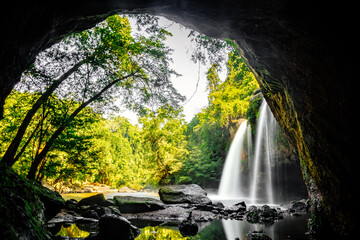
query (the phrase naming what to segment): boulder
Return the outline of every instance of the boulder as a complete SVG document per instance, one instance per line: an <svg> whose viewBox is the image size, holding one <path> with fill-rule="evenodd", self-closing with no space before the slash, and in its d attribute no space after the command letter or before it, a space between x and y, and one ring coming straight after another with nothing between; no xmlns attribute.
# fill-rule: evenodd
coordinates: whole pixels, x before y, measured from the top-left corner
<svg viewBox="0 0 360 240"><path fill-rule="evenodd" d="M212 205L215 207L220 208L224 208L225 207L223 203L220 201L212 201Z"/></svg>
<svg viewBox="0 0 360 240"><path fill-rule="evenodd" d="M289 205L288 211L291 212L296 212L296 213L300 212L304 213L308 211L309 207L309 205L308 205L306 200L302 200L298 201L291 201Z"/></svg>
<svg viewBox="0 0 360 240"><path fill-rule="evenodd" d="M30 181L28 181L28 184L35 190L37 195L40 199L43 204L44 204L45 210L44 212L46 220L49 220L56 216L65 205L65 201L59 193L51 190L45 187L38 183Z"/></svg>
<svg viewBox="0 0 360 240"><path fill-rule="evenodd" d="M195 236L198 232L199 228L197 224L196 223L188 222L184 222L179 225L179 230L182 236L186 237L189 236Z"/></svg>
<svg viewBox="0 0 360 240"><path fill-rule="evenodd" d="M160 201L156 199L148 197L144 197L122 196L115 196L114 198L116 206L119 208L120 212L125 213L135 213L153 211L159 210L165 208L165 205Z"/></svg>
<svg viewBox="0 0 360 240"><path fill-rule="evenodd" d="M211 200L207 197L207 194L199 185L195 184L190 184L188 185L182 185L164 186L159 189L159 193L161 201L167 204L187 203L194 204L207 204L211 205L212 204Z"/></svg>
<svg viewBox="0 0 360 240"><path fill-rule="evenodd" d="M45 205L41 200L36 189L33 188L33 183L23 178L17 174L10 168L0 163L0 239L12 240L15 239L25 239L34 240L39 239L48 240L52 239L51 234L45 226L46 219L45 214Z"/></svg>
<svg viewBox="0 0 360 240"><path fill-rule="evenodd" d="M106 201L104 195L101 193L90 197L85 198L79 201L77 205L79 206L77 207L92 205L98 204L97 205L106 207L111 205L112 204L108 201Z"/></svg>
<svg viewBox="0 0 360 240"><path fill-rule="evenodd" d="M65 209L74 211L78 209L77 208L78 201L74 199L68 199L70 200L66 200L65 203Z"/></svg>
<svg viewBox="0 0 360 240"><path fill-rule="evenodd" d="M270 222L270 223L283 218L282 213L274 208L272 208L267 205L264 205L259 208L255 206L250 206L247 213L247 221L251 222L252 223L258 223L258 222L262 223L266 222Z"/></svg>
<svg viewBox="0 0 360 240"><path fill-rule="evenodd" d="M242 201L242 202L237 203L230 207L229 207L225 209L229 212L242 212L246 211L246 206L245 202Z"/></svg>
<svg viewBox="0 0 360 240"><path fill-rule="evenodd" d="M134 226L125 218L121 216L112 214L106 214L99 218L99 232L97 236L97 239L115 240L132 240L136 238L140 233L140 230Z"/></svg>
<svg viewBox="0 0 360 240"><path fill-rule="evenodd" d="M249 237L249 240L270 240L272 239L263 232L261 231L252 231L254 232L250 232L246 235Z"/></svg>
<svg viewBox="0 0 360 240"><path fill-rule="evenodd" d="M90 218L99 219L99 217L98 213L94 210L89 210L87 211L81 215L82 217L86 218Z"/></svg>

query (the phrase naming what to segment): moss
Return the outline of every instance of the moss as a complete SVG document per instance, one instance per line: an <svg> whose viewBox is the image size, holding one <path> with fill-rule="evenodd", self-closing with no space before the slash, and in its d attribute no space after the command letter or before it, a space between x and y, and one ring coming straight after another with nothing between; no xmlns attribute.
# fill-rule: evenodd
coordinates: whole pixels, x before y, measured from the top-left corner
<svg viewBox="0 0 360 240"><path fill-rule="evenodd" d="M253 133L254 134L257 119L259 115L259 113L260 107L263 99L262 95L259 91L255 91L254 95L250 100L250 101L248 109L246 113L246 117L251 126Z"/></svg>
<svg viewBox="0 0 360 240"><path fill-rule="evenodd" d="M50 235L45 227L45 221L43 205L35 190L29 186L26 180L19 176L10 169L2 164L0 164L0 225L1 229L5 229L1 233L0 238L12 240L13 239L50 239Z"/></svg>

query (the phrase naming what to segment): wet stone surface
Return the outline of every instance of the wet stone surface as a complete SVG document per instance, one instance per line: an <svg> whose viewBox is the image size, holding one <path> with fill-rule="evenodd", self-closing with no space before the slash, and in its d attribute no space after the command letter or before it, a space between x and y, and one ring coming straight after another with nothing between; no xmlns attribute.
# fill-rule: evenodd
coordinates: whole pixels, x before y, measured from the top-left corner
<svg viewBox="0 0 360 240"><path fill-rule="evenodd" d="M246 206L245 202L239 202L231 206L225 206L220 201L213 202L167 204L155 199L139 197L117 196L112 199L106 199L100 195L84 199L79 202L73 199L65 201L65 208L47 223L47 227L54 236L60 230L62 226L67 227L75 224L80 230L89 232L91 234L85 239L116 239L117 233L109 235L105 233L111 227L115 230L117 225L122 227L122 232L128 232L124 239L134 239L139 233L139 228L147 226L176 226L184 236L191 236L196 234L199 226L204 223L216 220L233 220L246 221L250 223L267 223L271 224L275 222L280 221L286 216L296 216L296 214L302 214L308 211L307 200L293 201L281 209L268 206L269 205L255 206ZM259 233L249 233L249 239L268 239ZM66 239L66 237L57 236L56 239ZM124 214L121 210L126 209Z"/></svg>

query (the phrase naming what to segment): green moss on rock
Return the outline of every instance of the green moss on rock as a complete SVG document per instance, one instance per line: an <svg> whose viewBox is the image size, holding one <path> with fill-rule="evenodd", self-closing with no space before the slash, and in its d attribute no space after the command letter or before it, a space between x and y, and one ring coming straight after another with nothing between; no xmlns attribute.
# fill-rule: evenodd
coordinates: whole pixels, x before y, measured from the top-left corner
<svg viewBox="0 0 360 240"><path fill-rule="evenodd" d="M16 239L43 240L52 239L51 235L45 227L46 217L46 213L45 206L42 199L51 199L55 196L58 197L56 193L51 193L39 185L28 181L18 175L5 165L0 164L0 226L1 232L0 239L4 239L11 240ZM61 207L61 199L54 198L53 202L58 203L57 207Z"/></svg>

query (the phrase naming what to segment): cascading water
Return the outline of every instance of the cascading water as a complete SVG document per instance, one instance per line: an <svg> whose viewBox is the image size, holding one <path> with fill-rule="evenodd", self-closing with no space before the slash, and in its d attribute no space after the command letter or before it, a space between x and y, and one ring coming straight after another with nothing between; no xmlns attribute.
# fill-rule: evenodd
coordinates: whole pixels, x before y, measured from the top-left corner
<svg viewBox="0 0 360 240"><path fill-rule="evenodd" d="M247 121L242 122L231 144L225 163L218 192L218 197L226 199L237 198L247 200L252 204L263 202L263 203L274 204L272 165L272 158L274 155L274 133L277 123L265 101L264 100L261 106L256 128L255 145L253 150L251 129L250 125L247 125ZM242 160L246 163L245 159L247 159L247 164L242 165ZM243 154L246 158L242 158Z"/></svg>
<svg viewBox="0 0 360 240"><path fill-rule="evenodd" d="M264 164L265 170L264 168L265 182L266 194L265 199L267 203L272 204L274 203L272 182L271 159L271 152L273 148L273 131L274 127L271 125L274 121L270 118L273 117L265 101L264 100L261 106L257 125L256 134L255 151L254 160L254 165L252 173L252 179L250 187L250 195L251 203L255 204L258 200L258 193L260 186L259 181L261 176L260 167L261 164Z"/></svg>
<svg viewBox="0 0 360 240"><path fill-rule="evenodd" d="M240 174L241 166L241 157L243 149L245 136L247 127L247 122L245 119L241 124L231 144L228 154L226 158L225 163L223 170L219 188L219 195L226 198L237 198L242 196L241 187L241 172Z"/></svg>

